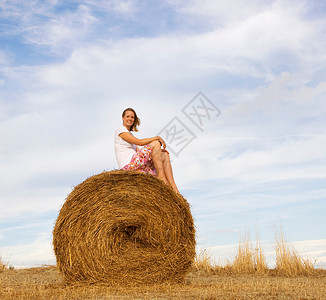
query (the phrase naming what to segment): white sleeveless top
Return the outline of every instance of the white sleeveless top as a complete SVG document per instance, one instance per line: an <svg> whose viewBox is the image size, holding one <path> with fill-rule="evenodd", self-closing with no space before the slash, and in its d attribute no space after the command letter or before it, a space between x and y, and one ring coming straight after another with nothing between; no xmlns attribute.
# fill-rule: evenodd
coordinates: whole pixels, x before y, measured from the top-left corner
<svg viewBox="0 0 326 300"><path fill-rule="evenodd" d="M132 156L136 153L137 147L137 146L126 141L122 139L119 135L120 133L125 132L133 133L129 132L127 128L122 125L119 129L115 131L114 140L114 145L116 158L118 162L119 168L120 169L122 168L130 162Z"/></svg>

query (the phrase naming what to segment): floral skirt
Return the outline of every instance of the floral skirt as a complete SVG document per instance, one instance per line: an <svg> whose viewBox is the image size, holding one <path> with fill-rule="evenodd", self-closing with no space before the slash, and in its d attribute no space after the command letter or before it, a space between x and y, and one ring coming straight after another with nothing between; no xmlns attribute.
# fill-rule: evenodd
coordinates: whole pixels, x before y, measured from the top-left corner
<svg viewBox="0 0 326 300"><path fill-rule="evenodd" d="M157 172L154 165L152 158L152 150L151 148L148 144L143 147L137 150L135 154L132 157L130 162L122 168L122 170L126 170L137 171L151 174L155 176L157 176Z"/></svg>

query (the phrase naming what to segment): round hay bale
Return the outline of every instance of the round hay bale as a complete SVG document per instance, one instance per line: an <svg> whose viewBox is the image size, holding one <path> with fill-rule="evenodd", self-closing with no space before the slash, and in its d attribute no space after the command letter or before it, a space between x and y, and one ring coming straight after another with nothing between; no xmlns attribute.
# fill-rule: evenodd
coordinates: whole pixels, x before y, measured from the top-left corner
<svg viewBox="0 0 326 300"><path fill-rule="evenodd" d="M83 281L88 282L126 283L157 283L167 281L178 281L183 279L195 258L195 230L193 220L188 202L171 188L152 175L137 172L117 170L92 176L74 188L67 198L58 216L53 232L53 242L57 263L57 267L67 282Z"/></svg>

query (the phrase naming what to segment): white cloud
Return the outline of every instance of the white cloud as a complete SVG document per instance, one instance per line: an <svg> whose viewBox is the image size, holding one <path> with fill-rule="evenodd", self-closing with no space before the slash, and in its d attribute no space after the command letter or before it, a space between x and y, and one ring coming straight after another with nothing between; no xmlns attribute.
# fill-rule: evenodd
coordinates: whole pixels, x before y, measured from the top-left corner
<svg viewBox="0 0 326 300"><path fill-rule="evenodd" d="M98 1L90 0L85 0L85 3L90 6L95 8L100 11L113 12L126 17L133 17L136 12L138 11L140 3L136 0L123 0L125 1L117 0L110 1L102 0Z"/></svg>
<svg viewBox="0 0 326 300"><path fill-rule="evenodd" d="M65 57L71 53L76 47L87 44L92 40L103 40L103 36L120 36L116 33L121 33L121 27L112 23L112 19L113 15L118 16L124 20L130 19L138 9L138 1L126 0L128 1L99 1L85 0L69 3L62 1L50 0L46 1L34 0L23 2L22 1L0 1L0 18L5 20L1 35L8 37L19 37L19 41L32 47L40 53L56 57Z"/></svg>
<svg viewBox="0 0 326 300"><path fill-rule="evenodd" d="M2 65L2 66L7 64L8 63L8 59L6 54L2 51L0 51L0 65Z"/></svg>
<svg viewBox="0 0 326 300"><path fill-rule="evenodd" d="M64 188L56 187L55 189L53 188L20 188L18 192L13 192L3 191L1 198L0 206L1 208L0 217L2 221L8 220L15 217L23 216L27 214L33 214L37 215L51 211L59 211L62 204L69 193L72 189L71 185L69 189L68 186Z"/></svg>
<svg viewBox="0 0 326 300"><path fill-rule="evenodd" d="M30 243L18 245L3 247L0 248L0 252L3 260L9 263L7 264L13 266L16 268L23 268L39 266L46 265L55 265L55 257L53 253L53 249L51 237L46 233L41 233L38 238L34 241Z"/></svg>
<svg viewBox="0 0 326 300"><path fill-rule="evenodd" d="M178 170L182 170L178 179L184 184L190 185L200 181L235 177L239 180L258 183L270 181L306 178L324 178L326 174L324 170L324 155L326 147L324 120L323 116L325 112L323 96L326 87L325 83L321 83L314 87L304 87L304 82L298 83L296 76L288 73L280 75L271 85L264 88L260 88L253 92L249 90L239 90L238 93L244 95L243 101L236 99L233 103L223 104L222 113L218 118L209 122L206 126L204 134L194 130L198 137L174 160ZM219 106L218 97L214 103ZM200 159L197 158L200 152ZM206 170L209 165L209 172Z"/></svg>
<svg viewBox="0 0 326 300"><path fill-rule="evenodd" d="M216 26L233 22L240 21L249 17L257 14L262 11L266 10L271 7L273 2L269 1L244 1L236 0L231 2L219 1L208 1L210 0L198 1L199 0L185 1L181 0L177 1L173 0L174 1L167 1L171 5L175 7L178 11L180 13L193 16L199 16L203 18L207 18L210 23Z"/></svg>
<svg viewBox="0 0 326 300"><path fill-rule="evenodd" d="M266 76L270 81L275 76L273 69L281 68L288 64L302 64L307 63L315 68L324 61L325 55L320 46L325 43L320 38L320 29L325 26L325 21L321 19L309 19L305 15L309 5L304 1L235 1L230 2L208 1L172 1L180 13L185 13L184 22L197 23L206 29L207 34L202 34L197 40L198 48L206 49L206 55L197 63L203 68L209 69L213 72L224 70L256 77ZM253 62L260 61L258 65ZM206 28L206 24L211 24Z"/></svg>
<svg viewBox="0 0 326 300"><path fill-rule="evenodd" d="M26 36L27 42L33 44L41 46L50 46L53 51L59 54L63 49L67 47L70 49L76 45L81 41L89 34L90 27L97 22L96 18L92 14L90 8L84 5L79 5L78 9L73 12L67 12L59 16L51 18L44 24L40 24L30 27Z"/></svg>
<svg viewBox="0 0 326 300"><path fill-rule="evenodd" d="M274 52L287 51L294 53L303 61L308 61L316 60L316 56L324 57L324 53L319 46L322 40L318 38L323 21L306 19L304 15L307 8L305 1L296 2L288 1L235 1L231 2L213 1L167 1L180 19L180 14L184 16L180 23L175 25L178 36L185 40L182 34L185 25L200 18L204 21L195 27L205 28L206 33L197 36L190 48L200 55L199 60L195 63L202 68L214 70L233 70L245 69L250 66L253 74L268 71L268 60L277 63L277 58L271 56ZM81 1L59 11L55 9L64 7L59 1L42 1L34 0L23 3L17 1L5 2L0 3L2 9L1 16L5 18L13 18L17 22L17 26L8 27L6 34L13 35L22 34L28 43L40 46L48 46L54 54L61 55L70 51L81 45L89 44L89 40L104 40L111 36L117 38L125 36L121 31L124 23L112 24L109 21L113 15L128 19L133 19L137 28L137 18L144 18L142 12L146 11L146 7L138 1L97 1L89 0ZM263 59L266 63L259 67L245 60L246 58L255 59ZM164 49L170 44L164 43ZM211 24L208 29L205 23ZM204 56L199 53L205 51ZM233 59L229 59L232 54Z"/></svg>
<svg viewBox="0 0 326 300"><path fill-rule="evenodd" d="M220 180L224 178L236 178L245 182L252 182L259 183L277 180L284 180L306 178L326 178L323 162L326 145L325 134L312 134L305 137L297 136L286 138L279 137L278 139L265 137L248 138L240 137L225 137L222 131L218 133L211 133L204 137L200 136L181 153L179 158L174 160L176 168L181 173L178 177L180 183L188 186L207 180ZM189 160L193 163L188 164ZM198 159L198 152L200 155Z"/></svg>
<svg viewBox="0 0 326 300"><path fill-rule="evenodd" d="M12 20L4 27L2 35L11 36L20 36L26 44L31 44L35 47L38 47L49 54L62 56L62 54L83 42L92 30L97 21L90 8L81 3L72 9L66 8L59 13L56 9L61 4L57 1L43 1L34 0L26 2L16 1L4 2L0 3L1 10L0 17Z"/></svg>
<svg viewBox="0 0 326 300"><path fill-rule="evenodd" d="M170 36L148 39L143 38L122 40L113 44L109 43L76 49L65 63L18 69L10 73L12 78L24 82L24 92L20 97L19 110L25 111L2 122L2 153L8 155L8 160L3 161L2 175L4 179L1 184L8 189L14 185L21 184L29 178L43 174L45 169L54 172L83 172L113 165L115 161L110 138L120 120L121 111L128 106L138 106L145 121L142 134L155 135L194 95L205 81L214 75L210 70L198 69L197 62L207 57L213 60L226 55L231 58L235 55L226 47L213 57L216 44L211 44L207 36L215 37L216 32L207 34L182 37ZM198 178L202 180L240 176L244 180L256 180L260 182L268 180L325 176L322 166L305 166L303 173L301 164L323 158L325 143L322 132L308 133L295 130L298 117L314 117L320 113L321 101L315 98L325 91L325 84L321 83L316 87L304 87L295 74L283 73L266 88L240 89L236 91L225 88L224 93L235 97L234 102L222 100L222 115L208 128L206 133L193 142L175 162L177 178L181 185L187 185ZM231 37L224 42L230 46L237 40ZM201 153L200 160L194 159L205 144L205 151ZM155 107L159 107L161 119L157 119ZM257 120L264 120L263 126L257 126ZM306 123L297 126L305 129ZM213 169L207 173L207 165ZM240 99L240 95L244 95L244 100ZM177 107L177 98L181 106Z"/></svg>

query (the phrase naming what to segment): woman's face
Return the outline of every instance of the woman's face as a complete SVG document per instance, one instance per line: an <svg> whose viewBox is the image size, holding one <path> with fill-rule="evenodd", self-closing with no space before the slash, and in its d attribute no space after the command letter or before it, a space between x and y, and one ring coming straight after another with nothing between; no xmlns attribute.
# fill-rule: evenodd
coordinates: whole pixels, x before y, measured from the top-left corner
<svg viewBox="0 0 326 300"><path fill-rule="evenodd" d="M126 110L124 118L123 116L122 118L123 122L123 125L128 127L129 129L132 126L135 120L135 117L133 112L131 111L127 111Z"/></svg>

